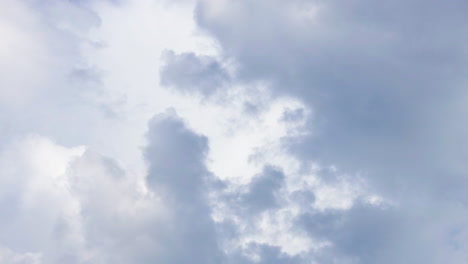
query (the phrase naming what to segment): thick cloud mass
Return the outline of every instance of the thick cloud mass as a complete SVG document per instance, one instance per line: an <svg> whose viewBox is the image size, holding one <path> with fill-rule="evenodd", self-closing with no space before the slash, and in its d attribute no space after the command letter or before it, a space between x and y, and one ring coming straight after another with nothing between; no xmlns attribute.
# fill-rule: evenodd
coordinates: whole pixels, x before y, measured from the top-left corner
<svg viewBox="0 0 468 264"><path fill-rule="evenodd" d="M147 180L149 187L157 193L161 194L165 201L165 205L170 209L169 221L163 233L159 234L162 244L158 257L154 261L161 263L221 263L221 254L216 240L214 224L210 216L210 210L207 203L205 184L210 175L203 163L207 149L207 139L188 130L178 118L167 114L153 118L150 122L150 129L148 133L149 145L146 149L145 156L150 165Z"/></svg>
<svg viewBox="0 0 468 264"><path fill-rule="evenodd" d="M228 73L223 69L222 65L213 58L205 56L200 57L192 53L186 53L178 55L174 54L174 52L169 51L164 54L166 64L161 73L161 82L163 85L172 86L177 89L184 92L193 92L198 91L206 96L214 93L218 89L222 89L225 84L228 80Z"/></svg>
<svg viewBox="0 0 468 264"><path fill-rule="evenodd" d="M249 186L247 193L243 196L241 196L242 203L250 210L257 212L262 211L269 208L277 206L278 201L278 193L283 184L284 176L282 172L270 167L266 167L263 172L263 175L260 175L253 178Z"/></svg>
<svg viewBox="0 0 468 264"><path fill-rule="evenodd" d="M464 154L460 147L466 130L464 71L466 67L466 33L460 28L466 23L465 2L457 1L447 4L436 1L388 1L378 4L371 1L354 1L343 3L339 1L272 1L202 1L199 7L198 17L201 25L210 31L223 45L227 56L234 56L240 63L240 74L247 79L265 79L274 82L273 86L278 93L297 95L317 111L314 127L316 136L296 148L305 159L314 158L355 170L369 171L393 188L397 183L390 178L403 180L412 185L419 185L420 181L411 179L420 177L423 173L432 181L438 181L439 176L433 173L444 173L444 181L450 185L458 183L457 176L463 170L459 165ZM437 171L424 168L431 163Z"/></svg>
<svg viewBox="0 0 468 264"><path fill-rule="evenodd" d="M458 230L458 217L466 218L467 171L462 164L466 157L467 134L466 87L466 12L468 7L464 1L445 3L437 1L325 1L207 1L200 1L197 15L199 23L222 43L226 56L237 58L241 78L248 80L269 80L277 93L298 96L315 110L315 119L309 127L316 132L301 140L291 140L290 150L305 163L315 160L352 172L359 172L372 187L391 200L395 207L389 211L368 205L357 205L348 211L332 213L322 212L301 217L302 222L312 237L322 237L332 242L335 251L319 259L324 263L439 263L451 259L456 262L463 262L467 257L461 250L467 244L452 246L439 236L450 237L454 229Z"/></svg>
<svg viewBox="0 0 468 264"><path fill-rule="evenodd" d="M467 97L468 5L466 1L405 0L326 0L217 0L59 1L17 0L0 2L0 197L0 264L114 264L141 263L182 264L323 264L466 263L468 259L468 173L466 162L468 155L468 118Z"/></svg>

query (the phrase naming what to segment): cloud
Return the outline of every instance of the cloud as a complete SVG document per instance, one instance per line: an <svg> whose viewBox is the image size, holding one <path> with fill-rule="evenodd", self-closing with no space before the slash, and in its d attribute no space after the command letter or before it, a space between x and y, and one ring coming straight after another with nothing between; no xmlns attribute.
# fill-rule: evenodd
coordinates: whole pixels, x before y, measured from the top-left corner
<svg viewBox="0 0 468 264"><path fill-rule="evenodd" d="M193 53L185 53L176 55L171 51L167 51L164 55L166 64L161 71L161 84L165 86L170 86L182 92L199 92L205 96L213 95L218 90L223 88L229 80L229 75L220 63L214 58L206 56L198 56Z"/></svg>
<svg viewBox="0 0 468 264"><path fill-rule="evenodd" d="M466 4L461 1L442 3L435 1L352 1L204 0L164 1L125 1L19 1L0 7L0 32L4 38L0 46L0 199L0 262L10 263L246 263L459 263L467 258L466 165L466 94L464 69L466 65Z"/></svg>
<svg viewBox="0 0 468 264"><path fill-rule="evenodd" d="M153 261L165 263L185 263L189 262L206 263L220 263L222 254L218 246L214 224L210 216L210 209L207 202L205 182L210 175L204 165L204 161L208 146L206 138L195 134L189 130L185 126L174 113L158 115L150 121L150 129L147 135L149 144L145 151L145 157L149 164L149 172L147 178L148 185L154 191L162 196L167 206L171 211L171 216L160 236L162 248L158 256Z"/></svg>
<svg viewBox="0 0 468 264"><path fill-rule="evenodd" d="M147 134L148 145L144 152L149 166L146 180L150 190L160 197L168 211L168 215L157 234L157 238L162 244L153 260L168 263L183 263L194 259L201 263L302 263L306 260L296 254L288 254L278 245L271 244L272 241L252 241L239 244L245 237L243 224L247 224L247 233L256 231L258 224L262 225L260 219L273 222L282 220L283 215L275 209L287 209L289 205L283 203L282 191L285 186L285 176L281 169L273 166L266 166L260 175L254 176L251 181L243 186L244 191L231 193L229 189L235 186L229 181L220 181L204 166L209 143L205 136L198 135L191 131L177 115L173 109L156 116L149 122L149 130ZM234 210L234 218L242 217L247 223L234 223L227 219L219 221L213 218L213 203L220 202ZM292 224L289 219L279 225ZM308 199L310 195L302 198Z"/></svg>
<svg viewBox="0 0 468 264"><path fill-rule="evenodd" d="M269 82L278 96L291 95L299 98L314 111L314 120L308 124L308 131L314 131L301 139L296 137L286 141L290 151L307 166L315 162L323 166L333 165L363 181L393 204L392 214L382 217L387 212L370 206L351 205L350 210L326 216L326 222L343 221L342 215L357 219L345 224L336 233L349 234L357 244L352 246L344 245L349 239L325 232L339 251L322 258L319 262L332 263L341 253L351 263L385 263L386 259L408 264L414 260L436 263L442 259L454 258L461 262L464 257L453 253L437 234L448 234L459 224L452 213L460 217L468 215L461 207L448 214L437 214L441 221L425 218L435 214L432 207L452 208L456 204L466 204L463 190L467 188L466 169L460 166L465 156L463 149L466 144L466 95L464 69L466 65L466 34L461 31L466 21L466 5L460 1L445 4L435 1L394 1L376 4L371 1L348 2L330 1L198 1L197 22L222 44L225 57L238 62L238 76L244 81L263 80ZM408 239L405 234L411 234L414 249L408 252L392 239ZM317 225L314 229L325 231L330 227ZM432 231L420 222L429 220ZM319 213L309 226L323 217ZM391 231L387 231L381 224L385 222ZM375 231L375 237L364 236ZM365 226L357 225L361 221L366 222ZM311 232L310 237L321 236ZM397 233L398 238L388 237Z"/></svg>
<svg viewBox="0 0 468 264"><path fill-rule="evenodd" d="M228 263L238 263L242 264L253 263L259 263L263 264L270 263L278 264L289 263L293 264L298 263L303 263L299 257L292 256L282 253L279 247L270 246L265 244L260 244L252 243L247 246L247 251L254 254L250 258L243 255L234 255L232 259Z"/></svg>
<svg viewBox="0 0 468 264"><path fill-rule="evenodd" d="M66 174L68 163L83 153L83 146L70 149L57 145L49 139L38 136L32 136L10 143L1 153L0 163L1 171L0 209L4 214L0 219L2 228L0 245L8 248L5 252L5 258L24 259L25 263L41 263L49 260L53 257L62 253L61 247L53 248L54 240L53 235L57 221L61 218L74 218L76 214L74 200L69 192ZM76 239L73 227L67 235L72 239Z"/></svg>
<svg viewBox="0 0 468 264"><path fill-rule="evenodd" d="M455 209L446 203L425 205L425 208L409 208L405 206L399 207L385 205L381 206L373 205L359 200L352 209L344 211L330 210L306 213L299 217L297 224L302 225L311 236L327 240L331 244L324 248L315 255L318 262L333 263L403 263L424 261L430 263L438 263L446 260L457 261L466 257L461 244L453 245L452 231L447 231L454 228L460 231L458 227L460 218L467 218L464 213ZM449 217L434 218L434 211L442 212ZM464 236L462 231L455 236ZM428 255L428 250L433 253Z"/></svg>
<svg viewBox="0 0 468 264"><path fill-rule="evenodd" d="M248 187L248 191L241 197L241 201L244 206L248 208L249 211L260 212L266 209L272 208L278 205L278 194L280 190L284 183L284 174L279 170L273 167L265 167L262 174L254 177Z"/></svg>
<svg viewBox="0 0 468 264"><path fill-rule="evenodd" d="M0 251L0 259L3 263L20 264L35 264L40 263L40 255L32 253L19 254L7 248L1 248Z"/></svg>
<svg viewBox="0 0 468 264"><path fill-rule="evenodd" d="M466 127L462 125L465 113L463 109L466 93L461 87L463 82L464 53L461 44L466 38L458 33L457 26L465 19L461 11L464 4L458 3L443 5L434 1L411 5L403 1L399 1L377 6L368 1L342 5L337 2L291 1L287 3L264 1L246 2L222 1L218 4L211 1L201 1L197 13L199 23L221 42L227 57L231 56L239 62L240 75L245 79L264 79L273 82L272 86L278 93L298 96L316 111L315 122L309 127L317 132L303 144L294 147L305 160L315 159L331 164L338 164L352 171L371 170L377 180L388 186L399 185L395 181L408 181L408 175L422 175L428 172L409 172L422 169L428 163L460 160L454 144L461 142ZM456 176L448 176L461 168L450 167L446 164L436 165L446 169L446 180L456 182ZM305 10L311 10L311 17L303 18L300 14ZM392 168L403 167L408 173L394 172ZM432 180L436 181L440 176L432 175ZM431 25L442 20L436 28ZM262 10L260 15L255 10Z"/></svg>

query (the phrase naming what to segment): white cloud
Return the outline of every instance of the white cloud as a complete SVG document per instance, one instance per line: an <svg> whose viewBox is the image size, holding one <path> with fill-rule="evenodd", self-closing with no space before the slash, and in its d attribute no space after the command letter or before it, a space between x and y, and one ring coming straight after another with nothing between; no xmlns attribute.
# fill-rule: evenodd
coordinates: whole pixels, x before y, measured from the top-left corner
<svg viewBox="0 0 468 264"><path fill-rule="evenodd" d="M19 254L7 248L0 248L0 260L2 263L17 264L41 264L40 260L41 258L40 254L34 253L29 253Z"/></svg>
<svg viewBox="0 0 468 264"><path fill-rule="evenodd" d="M7 37L0 50L5 77L0 96L5 102L0 114L1 121L8 124L8 129L2 128L3 140L0 144L0 183L0 208L9 212L2 220L0 245L5 247L6 262L18 261L52 263L122 263L177 257L158 235L168 238L180 231L170 227L180 212L164 203L161 195L146 185L147 167L142 154L142 147L149 144L145 139L149 118L167 108L174 108L192 131L207 136L209 147L206 163L208 171L233 189L246 184L267 165L280 166L288 176L286 185L300 184L301 170L298 160L287 153L282 140L307 133L303 129L312 111L296 98L275 96L269 92L269 84L264 82L239 83L230 81L224 91L210 98L179 93L161 85L159 73L165 62L160 55L169 50L177 53L190 52L198 56L210 56L219 61L233 79L236 74L235 65L224 58L218 44L199 29L194 20L195 2L138 1L125 3L97 2L66 2L52 1L43 5L32 2L16 2L1 13L1 29ZM281 212L271 214L264 221L274 223L284 218L277 229L253 225L260 228L230 239L217 234L213 239L228 244L238 239L263 244L255 249L259 254L270 247L293 254L306 251L309 246L294 247L309 239L289 233L294 214L283 208ZM180 222L181 230L177 241L192 232L188 222ZM218 213L200 203L205 214L199 216L209 222L211 213ZM214 206L221 201L210 200L205 204ZM244 253L241 249L239 257L245 262Z"/></svg>
<svg viewBox="0 0 468 264"><path fill-rule="evenodd" d="M455 44L462 38L452 32L436 29L433 37L412 29L432 30L418 24L406 32L406 23L413 20L403 13L389 13L367 1L340 6L334 1L325 3L314 1L144 1L18 1L0 4L0 209L0 257L1 263L183 263L194 259L201 263L380 263L428 260L422 253L431 251L434 263L449 256L453 263L465 257L465 214L463 154L464 117L459 113L465 97L456 65L463 66L462 48L441 47L445 35ZM461 15L454 9L446 7L444 17ZM411 32L428 41L429 48L411 36ZM428 12L439 5L430 2L424 10ZM427 51L404 45L412 41ZM378 19L366 6L378 13L389 15ZM443 83L449 93L435 92ZM437 222L431 205L439 211ZM394 22L393 15L407 22ZM400 10L398 4L388 4L393 9ZM458 23L448 22L441 29Z"/></svg>

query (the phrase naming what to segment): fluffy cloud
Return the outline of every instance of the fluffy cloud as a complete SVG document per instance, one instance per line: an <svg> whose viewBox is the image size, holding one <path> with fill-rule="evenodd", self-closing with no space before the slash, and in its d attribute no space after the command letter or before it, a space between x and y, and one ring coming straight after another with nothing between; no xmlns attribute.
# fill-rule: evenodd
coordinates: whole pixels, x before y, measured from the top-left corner
<svg viewBox="0 0 468 264"><path fill-rule="evenodd" d="M466 98L464 70L466 63L465 2L442 3L435 1L325 1L144 0L140 1L21 1L0 4L0 32L4 37L0 49L0 262L10 263L244 263L459 263L467 259L466 165Z"/></svg>
<svg viewBox="0 0 468 264"><path fill-rule="evenodd" d="M5 263L19 264L23 263L24 264L34 264L39 263L40 256L36 254L29 253L23 254L19 254L7 248L2 248L0 251L0 260Z"/></svg>
<svg viewBox="0 0 468 264"><path fill-rule="evenodd" d="M199 24L219 40L227 57L238 61L239 76L244 80L268 80L278 95L293 95L300 98L314 110L314 121L310 123L309 130L314 132L301 140L295 139L289 141L290 150L305 164L315 161L324 166L333 165L345 171L356 174L391 203L390 211L377 205L352 205L350 211L308 214L307 229L312 237L322 237L330 241L337 250L319 259L318 263L405 263L418 262L437 263L445 259L465 259L459 250L465 246L452 247L439 236L449 236L459 224L458 217L466 217L464 191L467 187L463 165L466 128L466 95L464 69L466 65L466 34L460 31L466 20L466 5L460 1L446 4L435 1L389 1L377 4L370 1L341 2L337 1L205 1L199 3L197 15ZM451 211L437 215L437 219L429 219L438 210ZM412 240L411 245L401 246L401 240Z"/></svg>
<svg viewBox="0 0 468 264"><path fill-rule="evenodd" d="M164 263L185 263L193 261L199 263L220 263L222 255L218 247L214 224L210 216L210 211L207 201L206 181L209 181L210 174L204 166L204 161L207 150L207 139L188 130L178 118L168 115L156 116L150 123L150 129L148 133L149 145L146 149L145 156L149 163L149 170L147 181L150 188L161 195L170 211L170 218L159 235L162 247L154 261Z"/></svg>
<svg viewBox="0 0 468 264"><path fill-rule="evenodd" d="M177 55L170 51L168 51L164 56L167 62L161 73L161 84L165 86L172 86L180 91L191 92L199 91L206 96L214 94L217 89L222 89L229 77L222 65L213 58L205 56L199 57L192 53L186 53Z"/></svg>

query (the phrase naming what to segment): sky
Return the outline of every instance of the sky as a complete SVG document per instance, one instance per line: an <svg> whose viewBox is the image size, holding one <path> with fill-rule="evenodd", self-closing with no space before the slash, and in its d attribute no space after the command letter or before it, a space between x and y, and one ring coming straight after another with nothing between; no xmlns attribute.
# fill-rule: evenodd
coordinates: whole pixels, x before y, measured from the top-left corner
<svg viewBox="0 0 468 264"><path fill-rule="evenodd" d="M0 264L150 264L359 264L468 263L468 79L468 1L403 0L132 0L0 0Z"/></svg>

